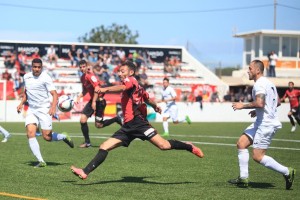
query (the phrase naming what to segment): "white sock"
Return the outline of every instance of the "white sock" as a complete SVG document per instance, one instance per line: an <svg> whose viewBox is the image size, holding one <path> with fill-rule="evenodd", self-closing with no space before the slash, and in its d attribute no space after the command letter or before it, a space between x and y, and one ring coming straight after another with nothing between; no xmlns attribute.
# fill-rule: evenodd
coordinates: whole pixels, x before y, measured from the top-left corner
<svg viewBox="0 0 300 200"><path fill-rule="evenodd" d="M62 140L66 138L66 135L54 132L52 132L52 141L58 141Z"/></svg>
<svg viewBox="0 0 300 200"><path fill-rule="evenodd" d="M169 132L168 125L168 121L163 121L163 126L164 132L168 132L167 133Z"/></svg>
<svg viewBox="0 0 300 200"><path fill-rule="evenodd" d="M248 165L249 161L249 153L248 149L238 149L238 156L240 171L240 178L243 178L244 179L249 177Z"/></svg>
<svg viewBox="0 0 300 200"><path fill-rule="evenodd" d="M288 168L282 165L272 158L272 157L265 155L264 156L260 162L260 164L268 168L280 173L284 175L289 175L289 172Z"/></svg>
<svg viewBox="0 0 300 200"><path fill-rule="evenodd" d="M0 132L3 133L4 137L6 138L10 135L8 131L6 130L1 126L0 127Z"/></svg>
<svg viewBox="0 0 300 200"><path fill-rule="evenodd" d="M30 148L32 152L39 162L44 162L44 161L41 154L39 144L36 138L34 137L35 138L30 138L28 139Z"/></svg>

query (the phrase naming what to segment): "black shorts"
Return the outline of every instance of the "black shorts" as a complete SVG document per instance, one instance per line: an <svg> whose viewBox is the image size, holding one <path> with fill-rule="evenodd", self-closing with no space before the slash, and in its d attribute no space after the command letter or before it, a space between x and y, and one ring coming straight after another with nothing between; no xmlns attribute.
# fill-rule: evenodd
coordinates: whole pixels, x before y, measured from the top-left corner
<svg viewBox="0 0 300 200"><path fill-rule="evenodd" d="M138 138L142 140L149 140L157 134L157 131L151 126L149 122L140 115L137 115L130 121L126 123L117 131L112 135L112 138L115 138L121 140L123 144L122 145L126 147L128 147L131 142L132 141L136 138Z"/></svg>
<svg viewBox="0 0 300 200"><path fill-rule="evenodd" d="M91 117L94 113L94 111L92 107L92 100L90 100L85 106L82 111L82 114L86 115L87 117Z"/></svg>
<svg viewBox="0 0 300 200"><path fill-rule="evenodd" d="M291 111L294 117L295 116L299 116L300 112L300 106L298 107L292 108Z"/></svg>

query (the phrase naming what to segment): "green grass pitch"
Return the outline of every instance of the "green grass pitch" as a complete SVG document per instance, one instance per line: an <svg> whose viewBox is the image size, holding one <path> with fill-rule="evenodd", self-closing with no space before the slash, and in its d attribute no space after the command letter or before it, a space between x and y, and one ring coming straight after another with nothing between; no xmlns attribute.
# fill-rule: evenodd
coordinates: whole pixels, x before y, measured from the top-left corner
<svg viewBox="0 0 300 200"><path fill-rule="evenodd" d="M294 133L290 133L290 123L284 123L282 128L276 135L267 154L286 166L291 166L298 169L292 190L286 192L284 178L279 174L263 167L250 159L250 186L246 189L236 187L226 182L230 179L238 177L237 151L235 145L237 139L249 123L201 123L170 125L171 138L186 141L192 141L204 151L205 157L201 159L186 151L161 151L148 142L134 141L129 148L119 148L110 152L105 162L89 175L88 179L83 181L71 173L70 166L84 167L94 157L97 152L99 144L119 128L116 124L102 129L95 129L93 123L89 123L91 139L93 147L86 149L77 148L83 141L79 122L77 123L54 123L54 131L60 132L67 131L75 142L75 148L71 149L63 142L47 142L38 136L42 154L48 165L46 168L34 169L33 165L37 162L30 151L25 133L24 123L0 123L5 128L11 132L12 136L7 143L0 143L0 199L16 199L12 194L24 196L29 198L58 200L75 199L104 200L109 199L113 200L120 199L170 199L174 200L193 199L295 199L300 196L300 127ZM155 128L162 134L162 123L152 123Z"/></svg>

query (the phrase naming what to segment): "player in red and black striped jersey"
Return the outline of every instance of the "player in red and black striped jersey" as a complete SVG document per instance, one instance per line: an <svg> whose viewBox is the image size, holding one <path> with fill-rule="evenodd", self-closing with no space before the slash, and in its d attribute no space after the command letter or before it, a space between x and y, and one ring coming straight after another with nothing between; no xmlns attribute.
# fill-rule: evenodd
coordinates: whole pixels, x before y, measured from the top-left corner
<svg viewBox="0 0 300 200"><path fill-rule="evenodd" d="M201 158L205 157L202 151L191 143L186 143L176 140L167 140L160 136L157 132L146 119L146 103L153 107L156 112L161 112L161 108L157 106L155 102L149 99L149 95L138 83L134 76L136 68L134 64L130 61L125 61L120 68L118 73L122 83L121 85L103 88L98 88L94 91L100 94L108 92L122 92L122 96L121 101L124 118L124 123L120 129L113 134L111 138L108 139L100 145L99 150L97 154L86 167L82 169L71 166L71 169L74 174L82 179L86 179L89 173L99 166L106 158L108 154L108 152L118 147L123 146L128 147L133 140L137 138L143 140L147 140L157 147L162 150L169 150L173 149L182 150L186 150Z"/></svg>
<svg viewBox="0 0 300 200"><path fill-rule="evenodd" d="M81 128L85 141L84 143L79 146L82 148L86 148L91 146L90 142L89 133L89 128L87 122L88 118L92 116L95 111L95 126L98 128L102 128L106 126L108 126L115 122L121 125L122 125L121 119L117 116L113 118L105 120L103 120L105 107L106 107L106 101L104 98L104 94L98 95L94 102L95 104L93 107L92 102L94 95L94 91L95 89L99 89L101 87L102 83L95 74L91 71L89 69L85 60L80 60L79 65L80 70L83 74L80 78L82 85L82 93L78 95L76 102L78 102L82 96L83 98L88 92L91 98L87 104L85 106L82 111L82 113L80 119Z"/></svg>
<svg viewBox="0 0 300 200"><path fill-rule="evenodd" d="M291 133L292 131L293 133L296 129L296 125L293 118L294 115L294 117L299 125L300 125L300 106L299 104L300 90L294 89L294 82L290 82L288 83L289 89L287 89L284 95L281 99L281 101L285 102L283 101L287 98L288 98L290 103L290 112L289 110L288 116L292 125Z"/></svg>

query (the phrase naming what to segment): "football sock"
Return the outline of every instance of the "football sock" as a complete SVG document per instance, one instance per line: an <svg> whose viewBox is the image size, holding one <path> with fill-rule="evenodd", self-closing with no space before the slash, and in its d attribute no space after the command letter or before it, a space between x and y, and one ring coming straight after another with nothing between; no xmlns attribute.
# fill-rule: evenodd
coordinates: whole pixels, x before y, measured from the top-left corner
<svg viewBox="0 0 300 200"><path fill-rule="evenodd" d="M35 138L30 138L28 139L30 148L32 152L39 162L44 162L44 161L41 154L39 144L36 138L34 137Z"/></svg>
<svg viewBox="0 0 300 200"><path fill-rule="evenodd" d="M108 119L103 121L103 127L108 126L117 121L117 117L113 117L115 118Z"/></svg>
<svg viewBox="0 0 300 200"><path fill-rule="evenodd" d="M288 115L289 120L290 118L290 124L291 122L292 126L295 126L295 123L293 117L290 115Z"/></svg>
<svg viewBox="0 0 300 200"><path fill-rule="evenodd" d="M3 133L4 137L8 137L10 135L8 131L6 130L1 126L0 127L0 132Z"/></svg>
<svg viewBox="0 0 300 200"><path fill-rule="evenodd" d="M176 140L168 140L169 144L170 142L171 148L171 149L182 150L186 150L192 152L192 146L189 144L187 144L183 142Z"/></svg>
<svg viewBox="0 0 300 200"><path fill-rule="evenodd" d="M168 122L167 121L163 121L163 128L165 133L168 133L169 131L168 126Z"/></svg>
<svg viewBox="0 0 300 200"><path fill-rule="evenodd" d="M83 170L87 175L99 166L106 158L108 154L108 151L101 149L100 148L97 154L93 159Z"/></svg>
<svg viewBox="0 0 300 200"><path fill-rule="evenodd" d="M300 125L300 120L299 113L296 117L295 115L295 118L298 124Z"/></svg>
<svg viewBox="0 0 300 200"><path fill-rule="evenodd" d="M288 168L282 165L272 158L272 157L265 155L264 156L260 162L260 164L268 168L278 172L284 175L289 175L289 171Z"/></svg>
<svg viewBox="0 0 300 200"><path fill-rule="evenodd" d="M85 139L85 143L91 144L90 143L89 132L89 128L87 122L85 123L81 123L81 128L83 135Z"/></svg>
<svg viewBox="0 0 300 200"><path fill-rule="evenodd" d="M249 153L248 149L238 149L238 158L240 170L240 178L248 178L249 176L248 168L249 162Z"/></svg>
<svg viewBox="0 0 300 200"><path fill-rule="evenodd" d="M57 133L56 132L52 132L52 141L58 141L62 140L66 138L66 135Z"/></svg>

